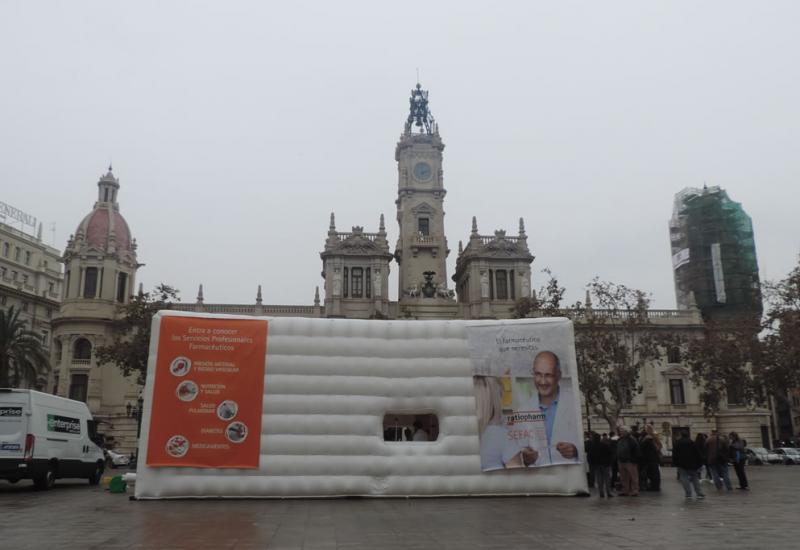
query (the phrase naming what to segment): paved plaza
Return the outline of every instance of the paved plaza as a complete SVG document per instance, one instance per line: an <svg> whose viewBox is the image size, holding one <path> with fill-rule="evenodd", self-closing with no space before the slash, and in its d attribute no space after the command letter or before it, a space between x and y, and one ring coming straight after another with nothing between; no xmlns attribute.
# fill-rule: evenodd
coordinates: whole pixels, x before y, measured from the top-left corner
<svg viewBox="0 0 800 550"><path fill-rule="evenodd" d="M686 501L671 468L665 468L662 493L643 493L637 498L616 497L608 501L593 497L285 500L228 500L130 501L127 495L111 494L101 488L70 481L59 482L50 492L35 492L27 480L14 485L0 481L0 548L119 549L157 548L162 549L327 549L331 550L404 549L502 550L533 549L679 548L702 547L713 541L714 548L797 548L798 495L800 491L800 466L764 466L749 468L752 490L718 494L712 485L703 484L709 497L704 501Z"/></svg>

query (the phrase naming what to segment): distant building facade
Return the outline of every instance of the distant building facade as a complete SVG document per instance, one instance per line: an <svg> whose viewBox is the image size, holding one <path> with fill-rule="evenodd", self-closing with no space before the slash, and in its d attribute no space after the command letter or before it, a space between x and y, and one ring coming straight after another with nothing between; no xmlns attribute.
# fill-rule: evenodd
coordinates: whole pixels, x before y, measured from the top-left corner
<svg viewBox="0 0 800 550"><path fill-rule="evenodd" d="M43 345L48 355L52 341L52 331L51 320L58 312L62 290L63 279L61 268L59 251L43 242L42 237L42 223L37 224L35 218L5 203L0 203L0 256L0 310L6 311L11 307L20 312L20 318L26 322L27 327L41 336ZM40 372L31 385L37 389L45 390L49 372ZM21 228L31 228L31 234L10 224L19 223Z"/></svg>
<svg viewBox="0 0 800 550"><path fill-rule="evenodd" d="M450 251L444 225L444 197L443 142L429 108L427 93L418 84L411 94L409 115L395 150L399 178L395 203L399 234L392 252L383 215L379 215L378 231L368 232L360 225L347 232L338 231L332 213L321 253L323 289L316 288L311 305L264 305L260 286L250 304L206 303L201 283L195 302L174 304L177 310L222 314L363 319L509 319L516 299L531 296L531 268L534 257L529 248L523 219L519 218L516 236L499 229L488 235L480 233L475 217L466 244L459 242L455 272L449 280L445 263ZM134 242L115 201L119 183L110 172L100 179L98 202L70 240L64 254L68 289L54 329L59 348L55 361L59 394L82 398L114 428L105 427L120 449L129 453L135 441L125 406L135 403L140 390L110 365L98 367L91 350L110 341L109 327L119 305L130 299L138 266ZM704 418L698 392L691 384L688 370L678 352L650 365L642 375L645 390L622 417L626 424L652 422L671 437L672 427L686 427L695 432L734 426L750 441L757 441L767 420L766 411L726 409L714 418ZM650 321L664 330L696 335L703 327L699 310L690 307L684 310L651 310ZM399 270L397 301L389 300L389 275L392 265ZM600 429L602 422L589 411L593 428Z"/></svg>
<svg viewBox="0 0 800 550"><path fill-rule="evenodd" d="M110 168L97 182L98 197L90 213L85 216L69 239L62 258L65 268L64 290L60 309L52 322L54 343L51 355L54 393L86 402L100 424L100 430L112 435L121 448L130 449L135 443L135 420L131 415L141 390L136 381L125 377L115 365L98 365L96 354L97 347L111 344L113 340L112 324L119 314L119 306L128 303L135 287L136 272L139 267L136 242L119 208L118 195L120 184Z"/></svg>

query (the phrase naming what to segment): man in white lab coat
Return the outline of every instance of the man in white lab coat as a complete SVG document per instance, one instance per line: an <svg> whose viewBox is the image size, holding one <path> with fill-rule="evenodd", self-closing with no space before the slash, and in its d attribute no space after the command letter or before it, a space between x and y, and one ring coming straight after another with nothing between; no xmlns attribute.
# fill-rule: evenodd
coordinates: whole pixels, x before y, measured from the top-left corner
<svg viewBox="0 0 800 550"><path fill-rule="evenodd" d="M535 449L523 443L510 442L503 451L503 461L507 464L517 457L526 466L539 466L551 464L566 464L578 462L578 450L576 437L580 437L575 414L575 398L570 386L560 384L562 373L559 358L552 351L543 351L537 354L533 362L532 372L536 389L531 398L518 405L518 410L544 414L547 448Z"/></svg>

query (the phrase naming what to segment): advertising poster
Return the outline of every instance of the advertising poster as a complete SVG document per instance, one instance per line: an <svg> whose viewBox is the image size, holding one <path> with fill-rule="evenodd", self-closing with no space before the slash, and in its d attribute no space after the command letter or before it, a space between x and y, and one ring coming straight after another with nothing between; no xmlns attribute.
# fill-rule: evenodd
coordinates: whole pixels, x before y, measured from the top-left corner
<svg viewBox="0 0 800 550"><path fill-rule="evenodd" d="M516 468L535 468L561 464L575 464L583 461L582 437L578 406L580 397L578 392L574 345L571 323L566 320L556 320L551 323L468 326L468 334L475 392L480 442L481 470L486 471Z"/></svg>
<svg viewBox="0 0 800 550"><path fill-rule="evenodd" d="M259 320L221 319L168 316L161 319L147 455L147 466L214 468L259 468L262 408L268 321Z"/></svg>

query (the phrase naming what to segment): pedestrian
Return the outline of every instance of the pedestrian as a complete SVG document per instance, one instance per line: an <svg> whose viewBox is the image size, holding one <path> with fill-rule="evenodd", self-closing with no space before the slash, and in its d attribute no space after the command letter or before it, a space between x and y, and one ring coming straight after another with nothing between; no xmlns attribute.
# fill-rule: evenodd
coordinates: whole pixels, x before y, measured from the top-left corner
<svg viewBox="0 0 800 550"><path fill-rule="evenodd" d="M598 494L600 498L609 498L613 497L610 485L611 447L607 437L604 442L598 433L592 433L587 448L588 448L587 455L590 469L598 489Z"/></svg>
<svg viewBox="0 0 800 550"><path fill-rule="evenodd" d="M660 471L662 446L661 442L652 425L649 424L645 426L645 434L642 440L641 446L642 456L642 464L644 471L647 491L660 491L660 482L661 484Z"/></svg>
<svg viewBox="0 0 800 550"><path fill-rule="evenodd" d="M729 447L727 438L719 435L716 429L714 429L706 442L707 454L707 462L711 470L714 484L718 490L722 490L723 483L727 491L732 491L732 485L728 474Z"/></svg>
<svg viewBox="0 0 800 550"><path fill-rule="evenodd" d="M594 432L584 431L584 451L587 457L591 446L593 442L592 436ZM591 461L589 464L589 469L586 473L588 486L590 488L594 488L595 482L595 473L591 467Z"/></svg>
<svg viewBox="0 0 800 550"><path fill-rule="evenodd" d="M611 452L611 487L615 489L619 489L619 471L617 457L617 448L618 436L614 432L610 437L604 433L603 438L609 445Z"/></svg>
<svg viewBox="0 0 800 550"><path fill-rule="evenodd" d="M701 469L703 462L702 456L696 444L691 441L688 431L681 430L679 439L674 443L672 453L673 463L678 471L679 479L684 489L686 499L692 499L692 487L697 498L702 500L705 496L700 486L698 473Z"/></svg>
<svg viewBox="0 0 800 550"><path fill-rule="evenodd" d="M732 432L729 434L730 442L730 457L733 463L736 474L738 479L739 485L738 489L743 490L749 490L748 482L745 470L746 459L746 455L745 451L746 447L746 443L740 438L736 432Z"/></svg>
<svg viewBox="0 0 800 550"><path fill-rule="evenodd" d="M638 442L626 428L620 428L620 438L617 443L617 457L622 487L621 495L626 496L638 496L639 490L639 482L637 465L641 454Z"/></svg>
<svg viewBox="0 0 800 550"><path fill-rule="evenodd" d="M694 442L700 453L702 458L702 463L698 472L698 476L702 481L703 477L703 467L707 471L705 472L708 480L712 480L711 472L707 460L707 436L703 433L698 433Z"/></svg>

